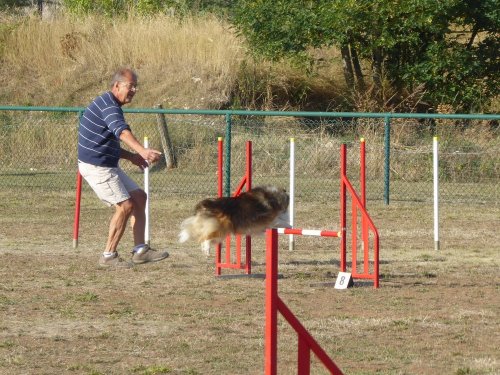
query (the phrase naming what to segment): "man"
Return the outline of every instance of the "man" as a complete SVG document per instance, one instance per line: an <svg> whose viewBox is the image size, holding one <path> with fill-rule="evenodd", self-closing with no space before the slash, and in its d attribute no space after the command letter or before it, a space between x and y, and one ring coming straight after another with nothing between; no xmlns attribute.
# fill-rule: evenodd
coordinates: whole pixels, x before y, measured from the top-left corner
<svg viewBox="0 0 500 375"><path fill-rule="evenodd" d="M130 127L125 121L121 106L131 102L137 90L137 74L129 68L122 68L114 74L111 84L111 90L96 98L85 110L80 121L78 139L78 161L79 171L92 188L99 198L109 206L115 205L115 211L109 226L109 232L105 250L99 260L99 265L105 267L124 267L128 268L136 264L159 261L168 257L168 252L159 252L149 247L145 242L145 209L147 197L145 192L118 166L119 159L125 159L142 168L159 160L161 154L158 150L144 148L132 133ZM134 244L131 262L124 261L118 254L117 247L126 227L129 217L133 215L132 225ZM120 147L121 140L135 152L130 152Z"/></svg>

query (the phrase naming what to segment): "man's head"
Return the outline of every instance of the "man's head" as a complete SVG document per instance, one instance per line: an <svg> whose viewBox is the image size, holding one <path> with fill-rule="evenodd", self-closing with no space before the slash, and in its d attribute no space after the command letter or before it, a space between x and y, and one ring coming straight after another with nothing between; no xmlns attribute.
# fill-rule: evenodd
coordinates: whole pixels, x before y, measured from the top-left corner
<svg viewBox="0 0 500 375"><path fill-rule="evenodd" d="M136 73L132 70L128 68L120 68L114 75L111 84L111 91L121 105L123 105L131 102L136 92L137 88L137 77Z"/></svg>

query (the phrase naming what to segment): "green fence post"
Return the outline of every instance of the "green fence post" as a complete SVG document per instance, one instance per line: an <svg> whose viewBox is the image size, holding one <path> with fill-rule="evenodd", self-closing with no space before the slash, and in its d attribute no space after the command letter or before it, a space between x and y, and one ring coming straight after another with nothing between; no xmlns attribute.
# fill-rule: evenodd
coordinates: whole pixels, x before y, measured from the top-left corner
<svg viewBox="0 0 500 375"><path fill-rule="evenodd" d="M225 172L225 191L224 195L227 197L231 196L231 175L230 171L231 167L231 114L226 112L226 129L225 144L226 148L225 153L225 168L224 166Z"/></svg>
<svg viewBox="0 0 500 375"><path fill-rule="evenodd" d="M384 134L384 152L385 156L384 171L384 203L389 206L390 182L390 117L386 115L385 119Z"/></svg>

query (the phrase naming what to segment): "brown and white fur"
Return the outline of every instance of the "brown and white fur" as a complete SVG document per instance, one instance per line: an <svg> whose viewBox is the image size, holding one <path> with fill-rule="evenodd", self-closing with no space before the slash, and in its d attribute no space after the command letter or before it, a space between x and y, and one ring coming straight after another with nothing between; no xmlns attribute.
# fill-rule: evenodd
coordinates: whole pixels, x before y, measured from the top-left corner
<svg viewBox="0 0 500 375"><path fill-rule="evenodd" d="M274 186L258 186L235 197L225 197L201 200L195 207L194 215L184 220L181 224L181 231L179 235L179 242L186 242L189 238L201 243L202 251L208 256L211 244L221 243L229 234L236 234L247 235L262 234L266 228L277 227L290 227L288 213L289 197L285 190Z"/></svg>

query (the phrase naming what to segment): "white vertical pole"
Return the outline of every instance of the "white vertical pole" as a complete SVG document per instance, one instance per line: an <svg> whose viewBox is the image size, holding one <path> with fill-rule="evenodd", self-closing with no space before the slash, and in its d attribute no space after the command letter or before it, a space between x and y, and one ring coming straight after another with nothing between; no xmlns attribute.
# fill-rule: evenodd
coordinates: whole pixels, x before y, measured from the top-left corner
<svg viewBox="0 0 500 375"><path fill-rule="evenodd" d="M147 195L147 197L145 209L145 243L149 245L150 241L149 215L149 167L145 167L147 168L144 168L144 190ZM148 137L144 136L144 147L147 148L149 147Z"/></svg>
<svg viewBox="0 0 500 375"><path fill-rule="evenodd" d="M438 161L438 137L434 135L433 142L433 180L434 202L434 244L435 250L439 250L439 201L438 203L439 195L439 184Z"/></svg>
<svg viewBox="0 0 500 375"><path fill-rule="evenodd" d="M294 225L294 211L295 189L295 145L294 138L290 138L290 184L289 191L290 197L289 210L290 226L293 227ZM290 233L289 238L289 249L290 251L294 250L294 235Z"/></svg>

